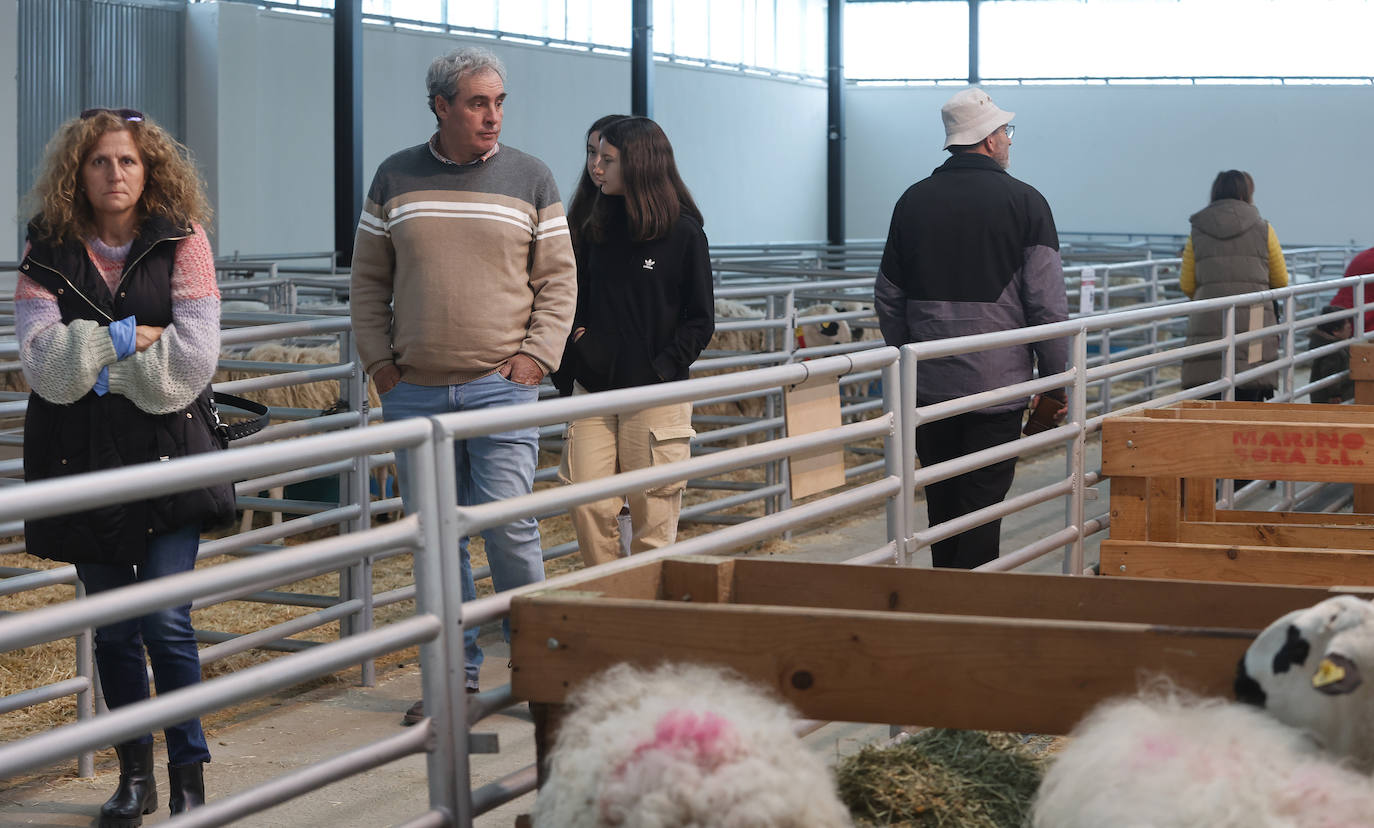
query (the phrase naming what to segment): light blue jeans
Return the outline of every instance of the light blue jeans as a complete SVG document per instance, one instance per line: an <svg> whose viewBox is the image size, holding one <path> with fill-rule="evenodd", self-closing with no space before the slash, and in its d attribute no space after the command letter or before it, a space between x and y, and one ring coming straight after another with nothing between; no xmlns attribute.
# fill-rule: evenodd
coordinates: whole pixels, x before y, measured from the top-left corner
<svg viewBox="0 0 1374 828"><path fill-rule="evenodd" d="M458 506L476 505L531 493L537 462L538 428L528 428L454 441ZM538 397L538 387L520 384L495 373L461 385L443 386L424 386L401 382L381 397L385 421L534 402ZM482 531L495 590L502 591L545 579L541 543L537 521L532 517ZM469 627L465 632L466 679L476 681L484 655L477 643L478 629ZM459 542L462 600L467 602L477 597L468 550L468 539L465 535ZM407 452L398 452L397 463L407 511L413 509L406 489L408 461ZM509 621L502 625L508 641Z"/></svg>

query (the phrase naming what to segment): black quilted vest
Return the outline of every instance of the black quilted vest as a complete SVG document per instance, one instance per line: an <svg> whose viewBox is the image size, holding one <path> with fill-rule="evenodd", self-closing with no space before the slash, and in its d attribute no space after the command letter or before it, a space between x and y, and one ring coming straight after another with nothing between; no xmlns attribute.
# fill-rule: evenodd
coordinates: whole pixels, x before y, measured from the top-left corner
<svg viewBox="0 0 1374 828"><path fill-rule="evenodd" d="M145 413L126 398L113 392L100 397L92 391L68 406L52 403L31 392L25 421L24 480L35 481L220 450L212 428L214 421L209 385L192 404L180 411L162 415ZM83 318L105 325L133 314L138 323L165 327L172 322L171 279L177 243L193 232L157 218L146 220L132 246L117 290L112 294L81 243L48 244L32 224L28 231L32 248L21 265L20 271L56 296L64 324ZM195 523L205 528L233 521L235 504L232 484L223 484L48 518L25 521L26 551L43 558L82 563L138 564L145 559L147 538Z"/></svg>

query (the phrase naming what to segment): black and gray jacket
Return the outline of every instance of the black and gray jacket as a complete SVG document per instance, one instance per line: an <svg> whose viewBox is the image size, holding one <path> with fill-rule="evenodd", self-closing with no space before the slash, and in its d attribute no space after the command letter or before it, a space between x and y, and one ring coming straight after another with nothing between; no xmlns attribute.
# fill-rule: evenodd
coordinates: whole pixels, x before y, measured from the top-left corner
<svg viewBox="0 0 1374 828"><path fill-rule="evenodd" d="M1067 300L1055 226L1049 204L1036 189L1008 175L992 158L974 152L953 155L927 178L911 186L896 203L875 287L876 310L885 341L891 346L1006 330L1066 320ZM1037 361L1044 376L1064 370L1069 352L1066 338L927 360L918 370L918 404L927 405L1029 380ZM1013 410L1026 404L1024 398L988 407L987 413Z"/></svg>
<svg viewBox="0 0 1374 828"><path fill-rule="evenodd" d="M213 427L216 421L209 385L184 409L165 414L149 414L125 396L112 392L99 397L93 390L71 404L54 404L33 391L29 396L24 429L24 479L31 482L220 450ZM192 232L155 217L142 226L127 259L118 295L112 295L81 243L53 244L44 240L37 227L30 227L31 250L20 269L56 296L64 325L83 318L105 324L112 320L134 315L139 323L167 327L172 321L171 281L177 242ZM196 524L208 529L232 521L236 504L232 485L223 483L142 500L115 504L71 514L25 521L26 550L35 556L73 563L138 564L144 561L148 537Z"/></svg>

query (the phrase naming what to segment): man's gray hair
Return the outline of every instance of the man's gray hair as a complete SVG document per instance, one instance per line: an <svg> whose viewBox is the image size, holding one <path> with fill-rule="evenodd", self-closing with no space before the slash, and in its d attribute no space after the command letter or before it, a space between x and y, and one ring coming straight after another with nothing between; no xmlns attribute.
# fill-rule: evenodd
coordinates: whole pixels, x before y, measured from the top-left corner
<svg viewBox="0 0 1374 828"><path fill-rule="evenodd" d="M475 46L465 46L432 60L427 73L428 102L431 112L435 111L434 98L437 94L450 101L457 94L460 78L465 74L494 71L504 84L506 77L506 70L499 58L487 49Z"/></svg>

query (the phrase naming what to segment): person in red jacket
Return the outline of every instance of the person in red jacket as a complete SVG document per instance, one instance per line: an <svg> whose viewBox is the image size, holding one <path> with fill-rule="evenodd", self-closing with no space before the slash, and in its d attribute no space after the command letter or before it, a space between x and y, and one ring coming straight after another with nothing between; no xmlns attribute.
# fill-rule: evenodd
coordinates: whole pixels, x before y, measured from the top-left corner
<svg viewBox="0 0 1374 828"><path fill-rule="evenodd" d="M1374 273L1374 246L1361 252L1354 257L1345 270L1343 275L1347 277ZM1365 282L1364 287L1364 300L1367 307L1365 315L1365 333L1374 332L1374 282ZM1336 307L1348 309L1354 307L1354 292L1351 286L1341 287L1330 304Z"/></svg>

